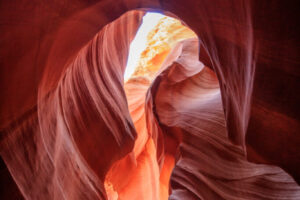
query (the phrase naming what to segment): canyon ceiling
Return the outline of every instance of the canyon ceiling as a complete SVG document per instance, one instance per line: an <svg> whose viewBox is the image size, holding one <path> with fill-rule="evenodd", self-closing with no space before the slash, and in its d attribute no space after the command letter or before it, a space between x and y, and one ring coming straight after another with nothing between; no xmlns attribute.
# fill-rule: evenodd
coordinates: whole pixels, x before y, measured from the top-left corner
<svg viewBox="0 0 300 200"><path fill-rule="evenodd" d="M222 0L66 0L43 1L36 0L0 1L0 98L0 111L1 199L100 199L119 200L246 199L300 199L300 45L299 10L298 1ZM137 32L144 16L148 11L161 13L174 18L171 25L163 25L164 21L157 25L148 38L148 47L143 53L138 68L130 79L123 81L130 45Z"/></svg>

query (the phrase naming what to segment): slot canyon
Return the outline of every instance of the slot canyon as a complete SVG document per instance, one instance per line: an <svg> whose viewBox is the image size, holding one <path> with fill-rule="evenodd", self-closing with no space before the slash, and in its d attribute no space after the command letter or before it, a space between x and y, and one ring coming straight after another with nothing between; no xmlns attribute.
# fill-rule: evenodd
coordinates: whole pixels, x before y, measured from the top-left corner
<svg viewBox="0 0 300 200"><path fill-rule="evenodd" d="M81 0L48 1L30 0L2 0L0 4L0 61L1 65L0 80L0 200L32 200L141 200L252 200L259 199L296 200L300 198L300 9L298 1L262 0Z"/></svg>

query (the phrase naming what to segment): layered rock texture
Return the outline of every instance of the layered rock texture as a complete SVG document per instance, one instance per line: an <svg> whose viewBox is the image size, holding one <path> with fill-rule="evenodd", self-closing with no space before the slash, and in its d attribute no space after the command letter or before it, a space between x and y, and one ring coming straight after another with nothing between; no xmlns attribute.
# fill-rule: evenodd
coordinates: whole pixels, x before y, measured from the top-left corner
<svg viewBox="0 0 300 200"><path fill-rule="evenodd" d="M299 110L300 94L299 15L296 1L259 1L177 0L149 1L145 0L63 1L46 2L17 0L2 2L0 7L1 73L0 135L1 173L1 199L62 199L157 200L172 199L300 199L300 114ZM147 11L158 11L178 19L163 18L148 36L148 46L143 53L136 71L128 81L124 82L124 74L130 45Z"/></svg>

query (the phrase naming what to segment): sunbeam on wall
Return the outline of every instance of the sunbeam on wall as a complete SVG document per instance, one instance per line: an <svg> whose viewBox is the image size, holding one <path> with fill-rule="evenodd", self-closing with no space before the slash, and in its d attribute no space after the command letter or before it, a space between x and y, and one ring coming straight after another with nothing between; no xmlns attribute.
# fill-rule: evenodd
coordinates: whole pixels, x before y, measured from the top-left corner
<svg viewBox="0 0 300 200"><path fill-rule="evenodd" d="M158 24L159 20L166 16L159 13L155 13L149 12L143 17L143 21L135 37L130 46L129 54L126 69L124 74L124 78L125 82L129 79L134 72L137 66L138 66L138 62L140 58L140 56L143 51L147 46L147 37L150 31Z"/></svg>

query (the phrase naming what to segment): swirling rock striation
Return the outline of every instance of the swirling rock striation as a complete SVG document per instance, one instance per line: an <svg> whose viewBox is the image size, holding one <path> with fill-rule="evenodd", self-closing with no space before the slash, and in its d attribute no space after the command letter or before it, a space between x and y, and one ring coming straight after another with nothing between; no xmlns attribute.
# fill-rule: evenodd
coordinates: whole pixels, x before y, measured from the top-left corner
<svg viewBox="0 0 300 200"><path fill-rule="evenodd" d="M9 171L24 199L224 199L300 199L299 178L300 154L299 91L299 31L297 27L299 15L295 1L283 2L275 0L267 3L258 0L248 1L187 0L183 2L179 0L149 1L127 0L88 2L78 0L49 3L19 1L2 3L0 8L1 42L0 52L1 58L1 127L0 153ZM194 38L181 41L174 46L162 64L159 72L150 80L144 77L137 77L124 84L123 77L130 43L136 33L146 10L126 12L137 8L158 9L181 20L198 35L199 41ZM6 192L3 199L12 199ZM7 190L18 190L12 187Z"/></svg>

